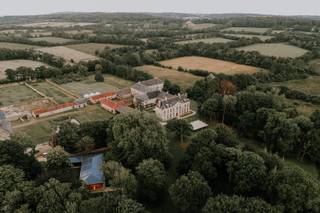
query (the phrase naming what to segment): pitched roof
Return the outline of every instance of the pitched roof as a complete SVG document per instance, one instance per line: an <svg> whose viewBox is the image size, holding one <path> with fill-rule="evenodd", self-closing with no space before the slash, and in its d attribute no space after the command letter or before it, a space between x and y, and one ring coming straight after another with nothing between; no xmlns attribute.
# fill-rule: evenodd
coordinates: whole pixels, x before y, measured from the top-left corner
<svg viewBox="0 0 320 213"><path fill-rule="evenodd" d="M104 177L103 173L101 169L103 162L103 154L95 154L91 155L81 156L81 162L80 179L86 183L87 185L100 183L104 183Z"/></svg>
<svg viewBox="0 0 320 213"><path fill-rule="evenodd" d="M121 97L122 96L131 95L131 89L129 88L124 88L122 89L117 92L117 95Z"/></svg>
<svg viewBox="0 0 320 213"><path fill-rule="evenodd" d="M119 102L115 102L108 99L104 99L106 100L102 100L101 103L102 107L103 105L111 108L115 110L116 109L123 105L125 103Z"/></svg>
<svg viewBox="0 0 320 213"><path fill-rule="evenodd" d="M111 97L117 94L114 92L106 92L104 93L90 97L91 100L94 101L98 101L105 98Z"/></svg>
<svg viewBox="0 0 320 213"><path fill-rule="evenodd" d="M79 104L83 104L88 102L88 98L78 98L80 99L76 99L74 102L74 103Z"/></svg>
<svg viewBox="0 0 320 213"><path fill-rule="evenodd" d="M193 131L198 130L203 128L208 127L208 124L205 123L200 120L195 120L197 121L194 121L190 123L192 127L192 129Z"/></svg>
<svg viewBox="0 0 320 213"><path fill-rule="evenodd" d="M159 91L154 91L150 92L146 93L146 94L148 98L149 99L153 99L158 97L161 92Z"/></svg>
<svg viewBox="0 0 320 213"><path fill-rule="evenodd" d="M135 84L130 88L143 92L147 92L147 90L146 86L142 85L141 82L139 82Z"/></svg>
<svg viewBox="0 0 320 213"><path fill-rule="evenodd" d="M158 78L152 78L154 79L150 79L145 81L140 82L142 85L147 86L151 86L160 84L164 83L164 81Z"/></svg>
<svg viewBox="0 0 320 213"><path fill-rule="evenodd" d="M45 109L41 108L34 110L33 111L34 114L37 115L45 113L54 111L65 108L70 107L75 105L75 103L70 102L66 102L68 103L61 104L51 108Z"/></svg>
<svg viewBox="0 0 320 213"><path fill-rule="evenodd" d="M181 95L177 96L173 96L169 98L165 98L160 100L160 108L167 108L171 107L175 105L179 102L185 102L189 101L189 100L186 95Z"/></svg>

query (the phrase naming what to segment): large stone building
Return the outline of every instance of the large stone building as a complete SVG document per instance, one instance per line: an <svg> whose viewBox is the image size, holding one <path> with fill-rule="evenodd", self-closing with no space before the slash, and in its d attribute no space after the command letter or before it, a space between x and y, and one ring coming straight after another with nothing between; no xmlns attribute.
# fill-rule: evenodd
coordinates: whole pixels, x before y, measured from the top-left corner
<svg viewBox="0 0 320 213"><path fill-rule="evenodd" d="M165 96L159 99L156 105L155 110L156 115L163 121L167 121L176 118L182 117L187 115L190 114L190 100L188 99L186 94L182 94L181 96L180 94L176 96L170 95L172 96Z"/></svg>

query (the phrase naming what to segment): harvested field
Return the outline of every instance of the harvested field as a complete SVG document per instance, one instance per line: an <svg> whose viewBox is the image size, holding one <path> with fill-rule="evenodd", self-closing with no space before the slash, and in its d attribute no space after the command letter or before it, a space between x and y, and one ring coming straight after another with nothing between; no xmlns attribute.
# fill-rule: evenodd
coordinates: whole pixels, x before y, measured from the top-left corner
<svg viewBox="0 0 320 213"><path fill-rule="evenodd" d="M109 75L104 75L105 81L103 82L97 82L94 80L94 76L90 76L86 79L82 81L69 83L60 85L60 86L69 91L80 96L82 96L85 94L95 92L101 92L116 91L119 89L130 86L134 83Z"/></svg>
<svg viewBox="0 0 320 213"><path fill-rule="evenodd" d="M44 94L48 97L53 99L54 100L58 103L63 103L73 101L73 99L67 96L59 90L50 84L46 82L42 82L40 83L35 83L30 86L34 87L37 90Z"/></svg>
<svg viewBox="0 0 320 213"><path fill-rule="evenodd" d="M280 57L287 57L294 58L299 57L303 55L308 52L307 50L297 47L281 43L266 43L262 44L255 44L243 47L237 48L238 50L251 51L256 51L263 55L269 56Z"/></svg>
<svg viewBox="0 0 320 213"><path fill-rule="evenodd" d="M94 60L98 58L96 57L91 55L75 50L71 49L67 47L61 46L57 46L59 47L53 47L41 48L37 49L42 52L48 53L54 55L58 57L61 57L70 62L72 61L76 62Z"/></svg>
<svg viewBox="0 0 320 213"><path fill-rule="evenodd" d="M212 23L208 23L194 24L193 22L189 21L185 23L185 26L190 29L195 30L201 30L209 28L216 26L217 25Z"/></svg>
<svg viewBox="0 0 320 213"><path fill-rule="evenodd" d="M272 36L268 36L258 35L242 34L226 34L224 35L230 36L242 38L251 38L249 39L256 37L263 41L269 40L270 39L274 37Z"/></svg>
<svg viewBox="0 0 320 213"><path fill-rule="evenodd" d="M19 105L23 102L36 100L41 99L41 96L36 93L35 92L24 85L14 84L11 84L7 85L0 85L0 102L3 106L14 105Z"/></svg>
<svg viewBox="0 0 320 213"><path fill-rule="evenodd" d="M320 95L320 77L318 76L312 76L306 79L288 81L276 83L272 83L269 85L274 86L285 86L291 89L299 91L312 95Z"/></svg>
<svg viewBox="0 0 320 213"><path fill-rule="evenodd" d="M35 22L37 23L32 23L20 25L24 27L40 28L53 27L64 28L76 26L86 26L93 25L96 23L91 23L83 22L85 23L77 22Z"/></svg>
<svg viewBox="0 0 320 213"><path fill-rule="evenodd" d="M272 29L268 28L262 28L246 27L231 27L229 28L223 29L222 32L226 32L230 31L237 32L248 32L260 34L263 34Z"/></svg>
<svg viewBox="0 0 320 213"><path fill-rule="evenodd" d="M155 66L149 65L144 65L146 66L137 67L138 70L141 70L152 75L152 76L157 77L161 79L167 79L173 83L177 84L184 90L192 86L198 80L202 79L202 77L193 75L188 73L176 71L177 70L163 68Z"/></svg>
<svg viewBox="0 0 320 213"><path fill-rule="evenodd" d="M42 41L54 44L63 44L68 43L76 40L63 38L57 37L37 37L35 38L29 38L29 40L36 42L40 42Z"/></svg>
<svg viewBox="0 0 320 213"><path fill-rule="evenodd" d="M12 49L13 50L28 49L32 49L39 48L39 46L31 45L24 44L14 43L4 42L0 42L0 48Z"/></svg>
<svg viewBox="0 0 320 213"><path fill-rule="evenodd" d="M106 47L107 48L113 49L117 48L124 47L124 45L111 44L93 43L84 43L84 44L66 45L66 47L82 52L92 55L95 55L96 50L100 52L104 51Z"/></svg>
<svg viewBox="0 0 320 213"><path fill-rule="evenodd" d="M200 70L205 70L213 73L236 74L244 73L251 74L255 73L260 69L255 67L250 66L237 64L232 62L225 61L202 57L192 56L188 56L190 57L182 57L164 61L160 62L163 65L168 67L172 67L175 69L179 69L177 68L181 67L185 69Z"/></svg>
<svg viewBox="0 0 320 213"><path fill-rule="evenodd" d="M197 43L201 43L199 42L211 44L214 43L227 43L232 41L233 40L223 38L215 37L213 38L197 39L184 41L174 42L177 44L182 44Z"/></svg>
<svg viewBox="0 0 320 213"><path fill-rule="evenodd" d="M41 62L28 60L10 60L6 61L0 61L0 79L2 79L6 78L5 71L8 69L16 69L23 66L25 67L29 67L34 69L35 68L42 66L47 66L47 65Z"/></svg>

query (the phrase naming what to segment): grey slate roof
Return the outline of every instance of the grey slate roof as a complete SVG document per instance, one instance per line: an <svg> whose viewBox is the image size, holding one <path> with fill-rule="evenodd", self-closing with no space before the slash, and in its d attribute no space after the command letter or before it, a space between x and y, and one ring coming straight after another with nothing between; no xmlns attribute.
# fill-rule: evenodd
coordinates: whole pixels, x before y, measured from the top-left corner
<svg viewBox="0 0 320 213"><path fill-rule="evenodd" d="M147 88L143 85L142 86L141 82L139 82L135 84L130 88L132 88L139 91L143 92L147 92Z"/></svg>
<svg viewBox="0 0 320 213"><path fill-rule="evenodd" d="M154 78L149 80L143 81L141 83L142 85L147 86L151 86L160 84L164 83L164 81L158 78Z"/></svg>
<svg viewBox="0 0 320 213"><path fill-rule="evenodd" d="M120 90L117 92L117 95L121 97L129 95L131 95L131 89L129 88L125 88Z"/></svg>
<svg viewBox="0 0 320 213"><path fill-rule="evenodd" d="M76 104L83 104L88 102L88 98L80 98L78 99L77 99L73 102Z"/></svg>
<svg viewBox="0 0 320 213"><path fill-rule="evenodd" d="M153 99L158 97L161 92L159 91L151 91L153 92L149 92L146 94L149 99Z"/></svg>
<svg viewBox="0 0 320 213"><path fill-rule="evenodd" d="M185 102L189 101L189 100L186 95L182 95L178 96L175 96L168 98L160 100L160 108L169 108L175 105L179 102Z"/></svg>

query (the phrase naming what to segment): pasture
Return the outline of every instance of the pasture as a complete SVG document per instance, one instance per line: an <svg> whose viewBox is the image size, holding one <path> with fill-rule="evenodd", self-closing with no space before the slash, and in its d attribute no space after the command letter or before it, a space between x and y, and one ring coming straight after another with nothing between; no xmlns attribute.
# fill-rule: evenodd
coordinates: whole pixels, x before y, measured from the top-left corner
<svg viewBox="0 0 320 213"><path fill-rule="evenodd" d="M230 31L237 32L247 32L252 33L263 34L272 29L268 28L263 28L247 27L231 27L229 28L223 29L222 32L226 32Z"/></svg>
<svg viewBox="0 0 320 213"><path fill-rule="evenodd" d="M14 43L4 42L0 42L0 48L3 48L15 50L31 49L39 48L39 46L31 45L24 44Z"/></svg>
<svg viewBox="0 0 320 213"><path fill-rule="evenodd" d="M206 43L210 44L215 43L227 43L232 41L233 40L217 37L215 37L213 38L196 39L183 41L175 42L177 44L183 44L198 43L203 42L201 43Z"/></svg>
<svg viewBox="0 0 320 213"><path fill-rule="evenodd" d="M225 34L225 35L234 37L243 38L248 38L250 39L255 37L261 39L259 40L265 41L270 39L274 37L272 36L268 36L258 35L242 34Z"/></svg>
<svg viewBox="0 0 320 213"><path fill-rule="evenodd" d="M48 53L54 55L58 57L61 57L70 62L76 62L93 60L97 59L96 57L79 51L67 47L61 46L56 46L58 47L53 47L39 48L38 50L42 52Z"/></svg>
<svg viewBox="0 0 320 213"><path fill-rule="evenodd" d="M93 25L96 23L80 22L34 22L36 23L31 23L20 25L23 27L40 28L54 27L59 28L65 28L77 26L88 26Z"/></svg>
<svg viewBox="0 0 320 213"><path fill-rule="evenodd" d="M190 57L182 57L164 61L160 62L162 65L176 69L180 67L185 68L183 69L200 70L205 70L214 73L221 73L233 75L234 74L240 74L242 73L251 74L255 73L260 69L255 67L244 65L238 64L231 62L220 60L202 57L192 56L188 56Z"/></svg>
<svg viewBox="0 0 320 213"><path fill-rule="evenodd" d="M133 84L132 82L118 78L114 76L108 75L104 75L105 81L103 82L97 82L94 80L94 76L90 76L88 77L84 80L77 82L72 82L60 85L60 86L69 91L80 96L82 96L85 94L95 92L103 92L116 91L119 89L130 86Z"/></svg>
<svg viewBox="0 0 320 213"><path fill-rule="evenodd" d="M294 58L299 57L303 55L308 52L307 50L297 47L281 43L265 43L261 44L255 44L243 47L237 48L238 50L249 51L256 51L263 55L269 56L280 57L287 57Z"/></svg>
<svg viewBox="0 0 320 213"><path fill-rule="evenodd" d="M8 69L16 69L23 66L24 67L29 67L34 69L41 66L47 66L47 65L41 62L29 60L8 60L6 61L0 61L0 79L2 79L6 78L5 71Z"/></svg>
<svg viewBox="0 0 320 213"><path fill-rule="evenodd" d="M63 44L68 43L76 40L63 38L57 37L53 37L47 36L49 37L41 37L29 38L29 40L36 42L47 42L53 44Z"/></svg>
<svg viewBox="0 0 320 213"><path fill-rule="evenodd" d="M32 90L24 85L20 84L10 84L6 85L0 85L0 103L4 106L15 105L19 105L23 102L29 101L32 100L37 100L41 98L41 96L36 93Z"/></svg>
<svg viewBox="0 0 320 213"><path fill-rule="evenodd" d="M40 83L35 83L30 86L34 87L37 90L44 94L48 97L53 99L54 100L58 103L63 103L73 101L73 99L69 97L55 87L50 84L46 82L38 82Z"/></svg>
<svg viewBox="0 0 320 213"><path fill-rule="evenodd" d="M146 66L137 67L137 69L150 74L155 77L157 77L161 79L166 79L173 83L178 85L184 90L192 86L198 80L202 79L202 77L191 74L185 72L181 72L171 69L163 68L155 66L149 65L144 65Z"/></svg>
<svg viewBox="0 0 320 213"><path fill-rule="evenodd" d="M93 43L86 43L82 44L66 45L65 47L71 48L71 49L82 52L87 54L94 55L95 55L96 51L101 52L105 50L105 48L115 49L116 48L124 47L124 45L111 44Z"/></svg>

